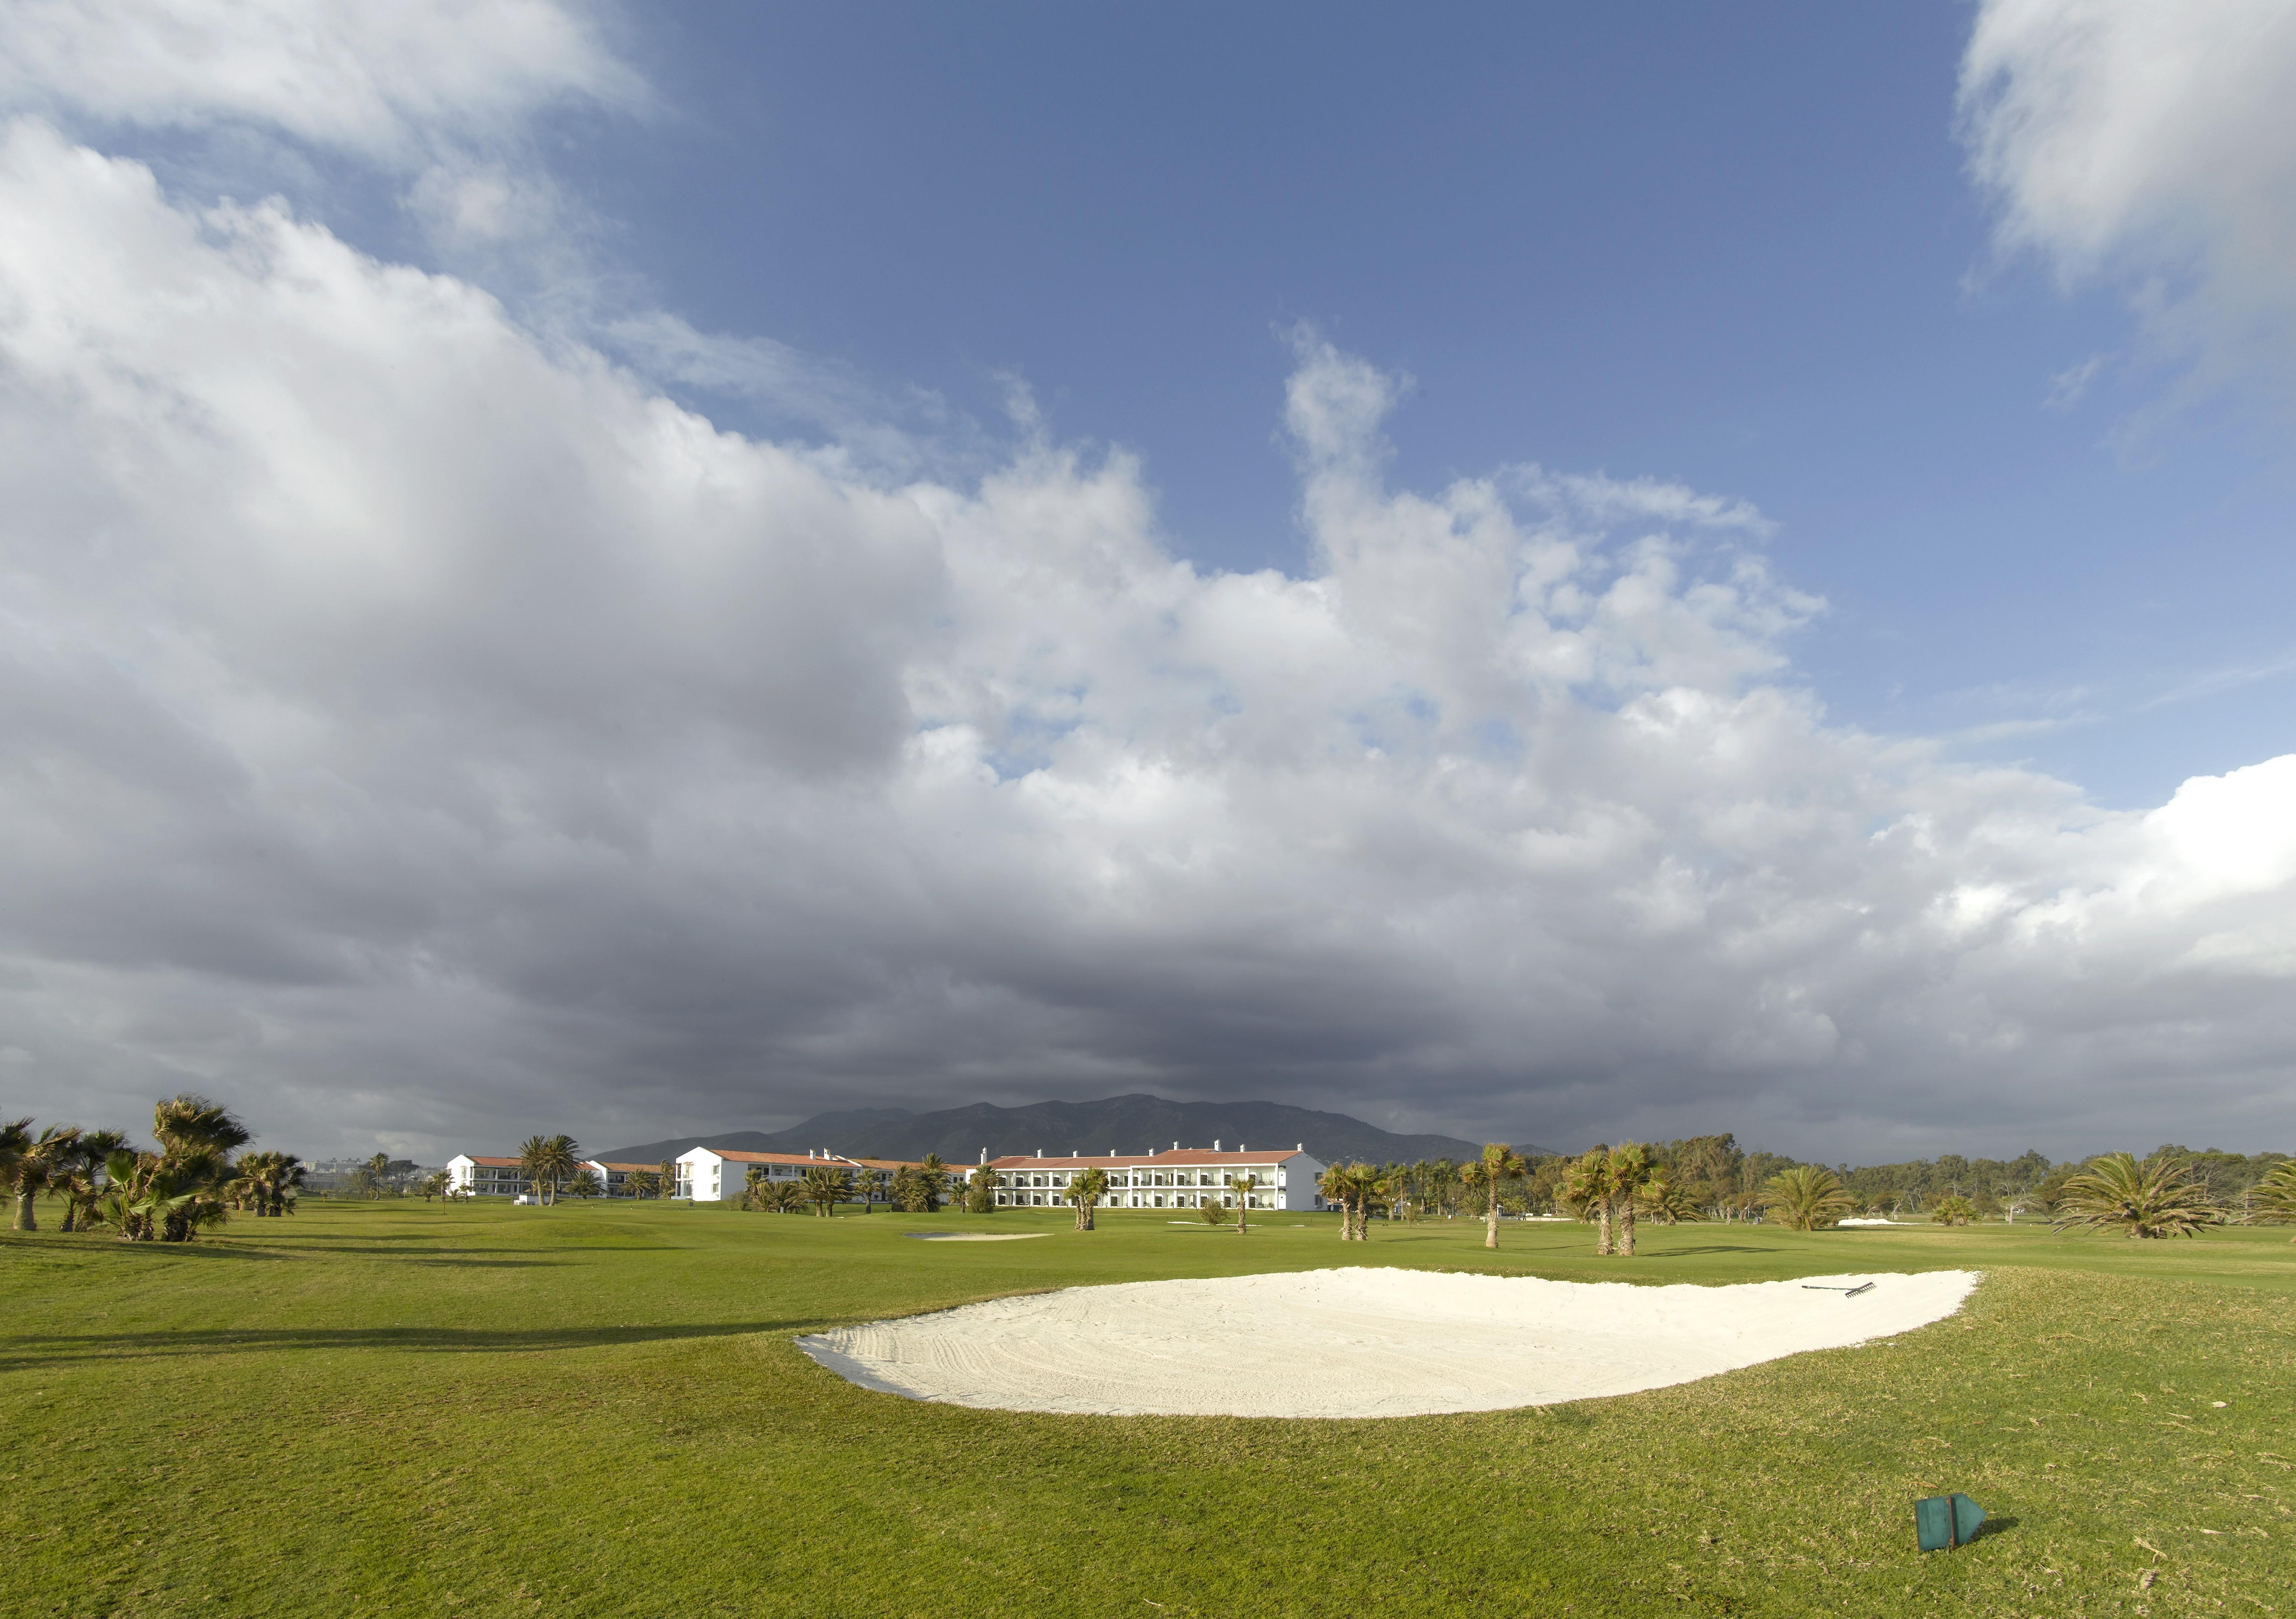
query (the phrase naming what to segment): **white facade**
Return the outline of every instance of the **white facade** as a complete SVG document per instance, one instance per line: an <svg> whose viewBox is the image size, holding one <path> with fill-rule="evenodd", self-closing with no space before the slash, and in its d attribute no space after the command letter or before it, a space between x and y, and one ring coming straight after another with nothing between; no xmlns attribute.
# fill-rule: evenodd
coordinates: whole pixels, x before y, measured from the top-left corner
<svg viewBox="0 0 2296 1619"><path fill-rule="evenodd" d="M1207 1199L1229 1209L1236 1205L1236 1194L1227 1186L1230 1178L1250 1174L1255 1184L1248 1194L1250 1211L1316 1211L1325 1207L1316 1186L1326 1166L1300 1149L1273 1151L1222 1151L1216 1143L1213 1149L1181 1149L1138 1155L1008 1156L989 1163L997 1178L996 1203L1001 1206L1066 1207L1067 1189L1077 1177L1095 1167L1106 1173L1110 1185L1101 1206L1109 1209L1199 1209Z"/></svg>
<svg viewBox="0 0 2296 1619"><path fill-rule="evenodd" d="M857 1186L865 1171L859 1161L824 1152L803 1155L769 1154L695 1147L676 1159L677 1182L672 1195L699 1202L736 1201L747 1194L751 1169L758 1170L764 1179L799 1180L808 1169L826 1163L842 1167L852 1172Z"/></svg>
<svg viewBox="0 0 2296 1619"><path fill-rule="evenodd" d="M511 1157L459 1155L447 1162L450 1192L462 1196L513 1196L531 1190L520 1168L520 1159Z"/></svg>

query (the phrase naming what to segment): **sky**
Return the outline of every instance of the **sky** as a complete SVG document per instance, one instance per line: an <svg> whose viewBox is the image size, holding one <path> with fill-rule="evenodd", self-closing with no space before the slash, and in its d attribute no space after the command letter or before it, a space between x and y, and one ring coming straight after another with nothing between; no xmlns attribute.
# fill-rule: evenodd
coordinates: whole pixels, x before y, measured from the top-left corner
<svg viewBox="0 0 2296 1619"><path fill-rule="evenodd" d="M791 7L0 0L0 1112L119 1123L186 1087L229 1101L275 1146L439 1158L562 1128L594 1143L789 1123L826 1107L1158 1093L1331 1106L1390 1127L1562 1143L1714 1131L1824 1159L2296 1142L2296 634L2289 629L2296 320L2296 15L2264 0L1996 0L1969 7Z"/></svg>

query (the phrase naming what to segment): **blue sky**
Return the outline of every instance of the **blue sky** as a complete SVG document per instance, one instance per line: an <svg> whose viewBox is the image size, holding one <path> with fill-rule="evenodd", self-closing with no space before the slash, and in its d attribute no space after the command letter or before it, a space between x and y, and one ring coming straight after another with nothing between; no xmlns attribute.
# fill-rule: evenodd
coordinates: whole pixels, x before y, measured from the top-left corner
<svg viewBox="0 0 2296 1619"><path fill-rule="evenodd" d="M660 114L573 122L559 170L611 225L606 256L706 330L771 337L854 366L890 393L915 385L993 422L1007 373L1027 381L1059 432L1139 452L1177 550L1219 567L1303 566L1292 468L1268 425L1289 361L1279 331L1303 319L1418 384L1392 426L1399 476L1422 486L1513 461L1668 478L1751 500L1779 525L1773 553L1790 577L1833 604L1797 653L1809 680L1841 718L1882 729L1956 734L1971 756L2027 759L2118 806L2156 802L2181 781L2286 749L2296 650L2283 605L2292 580L2285 416L2268 399L2175 400L2177 368L2149 359L2112 288L2062 292L2033 256L1997 252L1956 128L1955 93L1969 16L1961 7L1458 7L1407 18L1386 8L697 7L636 26L630 42L661 97ZM2077 399L2057 380L2098 362Z"/></svg>
<svg viewBox="0 0 2296 1619"><path fill-rule="evenodd" d="M1009 1102L1128 1091L1303 1101L1399 1127L1561 1142L1721 1130L1828 1159L2285 1138L2296 1126L2296 805L2288 409L2296 376L2296 15L2273 0L1995 0L1958 7L592 7L569 0L6 0L0 60L0 1085L11 1107L125 1120L184 1083L228 1090L283 1145L440 1155L562 1127L592 1142L788 1123L830 1105Z"/></svg>

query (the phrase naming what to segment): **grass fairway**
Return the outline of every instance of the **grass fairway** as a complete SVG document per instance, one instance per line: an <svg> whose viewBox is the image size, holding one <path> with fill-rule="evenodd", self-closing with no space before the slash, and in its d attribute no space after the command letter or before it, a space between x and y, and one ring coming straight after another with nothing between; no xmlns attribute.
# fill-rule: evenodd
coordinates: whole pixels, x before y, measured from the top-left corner
<svg viewBox="0 0 2296 1619"><path fill-rule="evenodd" d="M1285 1215L1242 1237L1126 1213L1073 1235L1064 1215L779 1217L672 1205L312 1204L291 1220L235 1222L189 1247L50 1234L0 1236L0 1401L9 1487L0 1515L0 1614L81 1615L1937 1615L2296 1613L2296 1254L2284 1232L2225 1230L2188 1244L2052 1237L2038 1228L1791 1234L1764 1227L1644 1228L1644 1257L1597 1262L1584 1228L1511 1224L1489 1257L1475 1225L1377 1228L1369 1245L1341 1245L1328 1220ZM1964 1315L1867 1348L1813 1353L1664 1391L1520 1412L1346 1422L1046 1417L923 1405L853 1388L797 1353L794 1333L1046 1286L1348 1263L1492 1270L1577 1279L1727 1282L1851 1270L1977 1267L1988 1275ZM1995 1529L1959 1552L1915 1554L1910 1500L1956 1488L1985 1505ZM1050 1230L1040 1242L928 1245L900 1236L915 1229Z"/></svg>

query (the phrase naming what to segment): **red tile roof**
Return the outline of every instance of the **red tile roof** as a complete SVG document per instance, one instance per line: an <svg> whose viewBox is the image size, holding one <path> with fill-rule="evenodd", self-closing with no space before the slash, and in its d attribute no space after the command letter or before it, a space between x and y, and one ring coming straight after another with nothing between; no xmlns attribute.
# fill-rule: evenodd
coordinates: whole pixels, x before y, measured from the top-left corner
<svg viewBox="0 0 2296 1619"><path fill-rule="evenodd" d="M469 1155L473 1165L495 1168L520 1168L521 1161L516 1157Z"/></svg>

